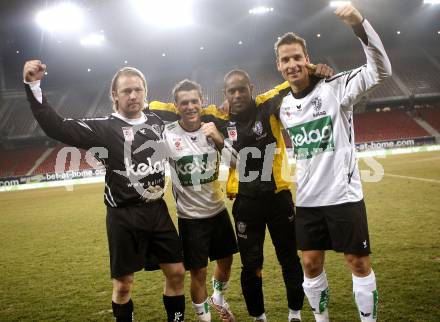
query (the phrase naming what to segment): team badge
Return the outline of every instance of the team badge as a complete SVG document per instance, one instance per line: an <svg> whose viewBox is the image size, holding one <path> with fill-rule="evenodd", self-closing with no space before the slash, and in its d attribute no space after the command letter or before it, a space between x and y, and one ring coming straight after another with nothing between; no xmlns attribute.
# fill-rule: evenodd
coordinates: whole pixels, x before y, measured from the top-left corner
<svg viewBox="0 0 440 322"><path fill-rule="evenodd" d="M263 132L263 127L261 121L256 121L252 129L254 133L258 136L261 136Z"/></svg>
<svg viewBox="0 0 440 322"><path fill-rule="evenodd" d="M246 223L242 222L237 222L237 229L241 234L245 233L246 229Z"/></svg>
<svg viewBox="0 0 440 322"><path fill-rule="evenodd" d="M181 151L183 149L182 138L180 137L175 137L177 138L173 138L174 145L176 150L179 151Z"/></svg>
<svg viewBox="0 0 440 322"><path fill-rule="evenodd" d="M292 113L288 111L285 112L287 119L289 119L289 120L293 118L293 113Z"/></svg>
<svg viewBox="0 0 440 322"><path fill-rule="evenodd" d="M319 96L312 98L311 104L312 104L315 111L317 112L321 109L322 105L322 101L320 97Z"/></svg>
<svg viewBox="0 0 440 322"><path fill-rule="evenodd" d="M231 127L227 127L228 136L231 141L237 141L237 136L238 138L237 131L237 130L235 126Z"/></svg>
<svg viewBox="0 0 440 322"><path fill-rule="evenodd" d="M159 137L161 137L161 134L162 130L160 125L158 124L153 124L152 127L153 132Z"/></svg>
<svg viewBox="0 0 440 322"><path fill-rule="evenodd" d="M125 141L133 141L134 139L134 135L132 127L122 127L122 131L124 136Z"/></svg>

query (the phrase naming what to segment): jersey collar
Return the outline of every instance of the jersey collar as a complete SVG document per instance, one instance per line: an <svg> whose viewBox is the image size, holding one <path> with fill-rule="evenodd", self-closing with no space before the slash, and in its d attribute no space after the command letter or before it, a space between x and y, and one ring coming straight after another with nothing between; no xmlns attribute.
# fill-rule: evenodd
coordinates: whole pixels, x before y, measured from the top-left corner
<svg viewBox="0 0 440 322"><path fill-rule="evenodd" d="M291 92L294 98L296 99L300 99L305 97L314 90L314 89L321 79L315 76L311 76L310 79L310 83L308 87L307 87L302 91L297 93L293 93L292 89Z"/></svg>
<svg viewBox="0 0 440 322"><path fill-rule="evenodd" d="M254 115L256 110L256 104L254 99L252 99L252 100L249 107L247 109L240 113L236 114L229 114L230 118L230 121L246 121L252 118L252 115Z"/></svg>

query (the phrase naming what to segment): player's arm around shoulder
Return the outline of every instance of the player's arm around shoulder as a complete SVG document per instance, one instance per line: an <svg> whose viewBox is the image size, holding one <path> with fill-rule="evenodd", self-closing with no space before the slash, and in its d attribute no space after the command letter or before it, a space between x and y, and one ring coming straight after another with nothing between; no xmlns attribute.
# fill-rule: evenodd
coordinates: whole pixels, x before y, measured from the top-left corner
<svg viewBox="0 0 440 322"><path fill-rule="evenodd" d="M290 85L288 81L282 83L275 86L274 88L256 96L255 101L257 108L263 108L270 115L277 114L281 103L284 97L290 93ZM325 64L319 63L315 65L310 63L306 66L310 75L318 78L322 78L326 79L332 77L334 74L334 70L329 66Z"/></svg>
<svg viewBox="0 0 440 322"><path fill-rule="evenodd" d="M148 104L149 111L150 110L160 117L163 121L168 122L173 122L181 118L178 111L174 103L167 103L159 101L153 101Z"/></svg>
<svg viewBox="0 0 440 322"><path fill-rule="evenodd" d="M206 118L215 121L215 123L219 122L223 122L229 120L229 107L227 103L228 102L224 103L220 106L219 107L213 104L211 104L203 108L201 114L202 118Z"/></svg>
<svg viewBox="0 0 440 322"><path fill-rule="evenodd" d="M277 85L273 88L261 94L257 95L255 99L255 103L258 108L264 108L270 110L270 112L275 113L281 99L290 92L290 84L286 81Z"/></svg>

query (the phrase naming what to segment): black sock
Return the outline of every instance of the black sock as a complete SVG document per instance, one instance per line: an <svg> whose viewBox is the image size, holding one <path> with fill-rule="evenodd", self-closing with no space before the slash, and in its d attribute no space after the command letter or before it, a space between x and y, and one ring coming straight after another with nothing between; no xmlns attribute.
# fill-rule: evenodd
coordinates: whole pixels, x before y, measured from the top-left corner
<svg viewBox="0 0 440 322"><path fill-rule="evenodd" d="M180 322L184 321L185 301L185 297L184 295L174 296L169 296L163 295L163 301L167 314L168 318L168 322Z"/></svg>
<svg viewBox="0 0 440 322"><path fill-rule="evenodd" d="M250 269L242 268L241 277L241 282L242 290L245 301L249 315L256 317L260 316L261 314L265 312L262 285L262 277L258 274L256 270Z"/></svg>
<svg viewBox="0 0 440 322"><path fill-rule="evenodd" d="M112 301L112 305L113 313L116 319L116 322L132 322L133 311L134 307L132 300L130 299L127 303L123 304L117 304Z"/></svg>

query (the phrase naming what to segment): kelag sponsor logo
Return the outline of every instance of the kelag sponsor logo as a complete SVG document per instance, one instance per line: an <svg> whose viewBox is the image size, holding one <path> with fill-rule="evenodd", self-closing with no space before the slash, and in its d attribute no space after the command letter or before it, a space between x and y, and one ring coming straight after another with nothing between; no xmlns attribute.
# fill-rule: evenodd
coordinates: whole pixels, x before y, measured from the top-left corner
<svg viewBox="0 0 440 322"><path fill-rule="evenodd" d="M311 158L315 155L323 152L334 151L333 128L331 116L325 116L325 117L289 128L288 131L294 145L294 152L298 160L299 159L306 159Z"/></svg>
<svg viewBox="0 0 440 322"><path fill-rule="evenodd" d="M161 173L165 171L165 166L166 160L161 160L154 162L153 162L151 158L147 158L147 163L144 163L132 164L128 158L125 158L124 161L126 169L127 175L127 177L130 177L130 175L141 176L145 176L152 175L157 173Z"/></svg>
<svg viewBox="0 0 440 322"><path fill-rule="evenodd" d="M182 186L192 186L192 185L208 183L214 181L218 178L219 169L218 154L216 153L214 154L207 154L191 156L186 156L182 157L175 162L175 170Z"/></svg>

